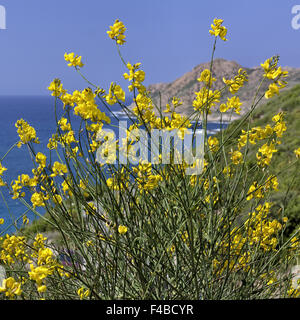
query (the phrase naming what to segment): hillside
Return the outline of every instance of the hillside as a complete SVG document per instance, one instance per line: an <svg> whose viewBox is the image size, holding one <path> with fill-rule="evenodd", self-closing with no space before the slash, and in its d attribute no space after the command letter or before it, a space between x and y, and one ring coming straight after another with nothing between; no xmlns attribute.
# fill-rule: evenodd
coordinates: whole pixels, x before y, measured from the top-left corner
<svg viewBox="0 0 300 320"><path fill-rule="evenodd" d="M149 85L147 88L150 92L154 102L159 105L160 98L162 107L174 96L180 97L184 104L176 110L182 114L188 115L193 112L192 102L195 96L195 91L199 91L201 85L197 80L204 69L209 69L211 63L207 62L196 66L189 72L188 72L174 81L169 83L161 83ZM241 113L242 114L246 113L250 108L253 95L262 77L263 72L260 66L252 68L246 68L235 62L222 59L215 59L213 67L213 75L217 80L214 84L214 89L220 89L224 86L223 77L227 79L233 78L241 67L246 70L248 75L248 81L243 88L239 91L238 95L243 103ZM300 68L283 67L283 69L289 71L288 84L285 89L291 88L300 82ZM214 111L208 120L213 120L219 118L219 114ZM266 83L261 89L262 93L266 91L268 84ZM226 92L222 97L221 101L225 100L229 96ZM264 98L261 103L266 102Z"/></svg>
<svg viewBox="0 0 300 320"><path fill-rule="evenodd" d="M287 232L289 235L295 228L300 226L300 174L299 176L300 165L299 160L296 167L291 165L296 161L294 150L300 147L300 85L296 85L291 89L285 91L278 96L273 98L268 102L258 107L254 112L250 127L262 126L263 127L267 124L272 122L272 117L280 111L284 112L284 118L286 122L287 130L283 135L281 144L276 147L279 151L274 154L271 162L270 171L278 176L279 186L279 192L274 193L272 200L277 208L285 208L282 214L289 217ZM251 146L248 155L251 162L255 163L258 146ZM226 130L229 135L237 127L241 120L236 120L231 123ZM241 134L238 130L231 139L232 143L236 145L237 137ZM293 181L293 185L289 186L291 181Z"/></svg>

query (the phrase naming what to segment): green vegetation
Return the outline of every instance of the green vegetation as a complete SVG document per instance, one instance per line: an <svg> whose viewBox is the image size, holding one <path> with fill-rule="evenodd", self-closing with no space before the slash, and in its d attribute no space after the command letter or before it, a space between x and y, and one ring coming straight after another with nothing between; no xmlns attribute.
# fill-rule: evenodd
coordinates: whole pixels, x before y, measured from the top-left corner
<svg viewBox="0 0 300 320"><path fill-rule="evenodd" d="M291 235L300 224L300 184L299 165L292 165L295 161L295 157L294 150L299 147L300 127L300 84L296 86L271 99L267 103L257 107L253 113L250 122L250 128L261 126L263 127L272 122L272 117L279 112L283 112L287 128L282 137L282 143L277 146L278 151L274 154L271 162L272 164L269 169L271 173L278 176L279 187L278 185L279 192L273 194L270 199L278 210L283 211L279 214L290 218L286 230L286 235ZM249 161L249 165L254 164L256 160L257 146L249 145L248 157ZM243 119L232 122L226 130L226 134L231 135ZM233 146L242 131L238 129L232 136L230 146Z"/></svg>
<svg viewBox="0 0 300 320"><path fill-rule="evenodd" d="M240 97L235 95L247 80L247 73L241 68L235 78L224 80L224 89L211 90L216 79L212 76L214 54L218 37L225 42L227 30L222 19L215 19L209 34L215 37L210 67L202 72L198 80L203 86L195 93L193 121L202 116L204 135L204 157L193 157L191 143L184 153L184 161L179 162L176 148L167 162L151 148L153 158L151 163L143 157L141 144L145 134L137 129L143 126L148 133L152 129L172 131L184 139L192 122L174 110L181 105L179 97L173 97L164 115L156 116L153 103L144 85L145 75L139 64L125 63L119 47L125 43L125 25L118 19L107 33L115 43L121 60L129 72L122 75L129 81L128 88L133 93L136 106L131 112L134 116L131 125L118 140L103 125L110 122L110 117L99 109L98 98L108 111L117 102L124 110L129 111L125 103L125 91L113 81L107 91L89 81L81 72L81 57L73 53L65 54L65 61L78 72L89 85L84 90L71 92L64 88L60 79L55 78L48 88L55 98L56 133L49 140L47 154L34 151L39 140L34 128L24 119L17 120L16 126L20 140L17 145L28 150L35 166L31 175L23 174L11 183L1 182L11 193L14 199L21 199L39 217L36 208L44 207L47 214L41 217L60 236L58 245L46 234L36 233L37 229L47 230L43 223L32 224L29 234L3 235L0 247L0 262L5 268L6 276L0 288L0 299L32 299L173 300L239 300L300 297L300 287L293 281L295 277L293 270L300 247L299 230L285 240L287 217L297 213L297 205L291 200L297 191L297 172L299 164L300 149L295 140L300 86L254 111L262 97L271 98L284 87L287 74L278 64L278 56L267 59L262 66L264 70L260 86L253 94L253 107L240 121L232 123L227 130L221 131L217 137L208 136L207 121L210 110L219 106L220 112L240 112ZM218 105L222 91L229 91L233 96L224 104ZM75 131L72 113L82 119L80 129ZM56 109L58 99L64 103L62 110ZM152 141L156 150L160 150L160 141ZM261 85L266 81L269 85L266 92ZM7 169L0 164L0 176ZM30 204L24 200L26 195L30 195ZM60 161L53 161L53 152ZM290 227L296 226L291 218ZM120 161L123 156L129 161Z"/></svg>

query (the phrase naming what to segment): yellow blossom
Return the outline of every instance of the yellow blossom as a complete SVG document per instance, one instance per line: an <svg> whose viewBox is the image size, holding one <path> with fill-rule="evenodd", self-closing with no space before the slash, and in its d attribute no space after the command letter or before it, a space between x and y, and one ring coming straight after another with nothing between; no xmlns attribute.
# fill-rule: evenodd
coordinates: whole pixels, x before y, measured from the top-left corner
<svg viewBox="0 0 300 320"><path fill-rule="evenodd" d="M227 41L227 39L225 37L227 33L227 31L226 27L222 26L223 20L221 19L214 19L214 24L211 24L211 26L212 30L209 30L209 33L212 35L216 37L219 36L223 41Z"/></svg>
<svg viewBox="0 0 300 320"><path fill-rule="evenodd" d="M110 26L110 29L107 33L111 39L115 40L118 43L116 44L122 45L126 42L124 32L125 34L126 29L123 23L117 19L116 19L113 25L114 26Z"/></svg>
<svg viewBox="0 0 300 320"><path fill-rule="evenodd" d="M82 286L80 289L78 289L77 293L80 298L80 300L84 300L83 299L88 297L90 294L90 290L88 289L85 290Z"/></svg>
<svg viewBox="0 0 300 320"><path fill-rule="evenodd" d="M46 164L46 160L47 158L43 153L39 152L36 155L35 159L38 164L39 164L41 168L45 168Z"/></svg>
<svg viewBox="0 0 300 320"><path fill-rule="evenodd" d="M72 124L68 123L68 119L67 119L63 117L58 121L58 123L62 131L70 131L71 129L71 125Z"/></svg>
<svg viewBox="0 0 300 320"><path fill-rule="evenodd" d="M17 128L17 132L20 138L20 142L18 143L18 147L19 147L23 144L29 143L30 142L39 143L39 139L37 138L35 129L28 124L25 120L21 119L16 122L15 127Z"/></svg>
<svg viewBox="0 0 300 320"><path fill-rule="evenodd" d="M223 76L223 82L228 86L229 90L232 94L235 94L244 84L244 83L248 81L248 77L246 71L241 68L238 70L238 74L232 79L230 79L226 80Z"/></svg>
<svg viewBox="0 0 300 320"><path fill-rule="evenodd" d="M116 104L118 100L125 101L125 93L120 86L115 84L112 82L109 89L109 93L105 98L107 103L111 105Z"/></svg>
<svg viewBox="0 0 300 320"><path fill-rule="evenodd" d="M32 203L34 208L38 206L45 206L44 199L44 197L42 193L41 192L39 193L40 192L36 192L32 195L31 200Z"/></svg>
<svg viewBox="0 0 300 320"><path fill-rule="evenodd" d="M231 159L234 164L237 165L241 163L242 163L243 160L243 156L241 152L239 151L235 151L231 153Z"/></svg>
<svg viewBox="0 0 300 320"><path fill-rule="evenodd" d="M83 67L84 65L81 61L82 57L77 55L75 55L75 57L73 52L68 54L66 53L65 52L64 59L68 62L69 62L68 66L70 67L74 66L75 67Z"/></svg>
<svg viewBox="0 0 300 320"><path fill-rule="evenodd" d="M22 294L21 285L21 283L17 282L14 278L10 277L8 278L3 280L2 285L0 288L0 293L5 293L6 296L12 299L16 295L18 296Z"/></svg>
<svg viewBox="0 0 300 320"><path fill-rule="evenodd" d="M63 175L68 172L67 166L64 164L60 163L56 161L57 162L54 162L52 169L53 173L49 176L52 177L54 177L59 175Z"/></svg>
<svg viewBox="0 0 300 320"><path fill-rule="evenodd" d="M210 136L208 139L208 144L211 151L216 152L218 150L219 144L219 140L215 137Z"/></svg>
<svg viewBox="0 0 300 320"><path fill-rule="evenodd" d="M209 69L204 69L201 74L199 78L197 79L199 82L203 82L210 87L211 87L213 82L216 81L216 78L212 77L212 75Z"/></svg>
<svg viewBox="0 0 300 320"><path fill-rule="evenodd" d="M230 98L227 98L227 102L225 105L224 103L220 105L220 112L225 112L229 110L230 109L234 109L234 111L238 114L240 114L240 106L243 104L240 101L239 97L235 96L234 96Z"/></svg>
<svg viewBox="0 0 300 320"><path fill-rule="evenodd" d="M127 233L128 229L126 226L120 225L118 228L118 232L121 234L123 234Z"/></svg>
<svg viewBox="0 0 300 320"><path fill-rule="evenodd" d="M60 95L64 95L66 92L65 88L64 90L60 79L56 78L50 84L48 88L49 91L52 91L52 96L59 97Z"/></svg>

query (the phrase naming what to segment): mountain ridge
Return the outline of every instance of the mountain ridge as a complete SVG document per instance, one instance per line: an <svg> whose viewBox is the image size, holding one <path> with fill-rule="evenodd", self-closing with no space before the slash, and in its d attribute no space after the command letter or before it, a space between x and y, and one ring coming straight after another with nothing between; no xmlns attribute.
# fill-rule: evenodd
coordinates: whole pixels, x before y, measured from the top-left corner
<svg viewBox="0 0 300 320"><path fill-rule="evenodd" d="M177 108L177 112L188 117L194 110L192 104L195 97L195 92L200 90L203 85L196 79L200 77L202 70L210 68L210 62L206 62L197 65L191 70L171 82L150 84L147 88L155 104L164 108L167 103L175 96L182 100L183 105ZM236 95L239 96L242 103L240 116L236 115L222 114L222 119L228 121L234 120L247 113L251 107L252 101L258 85L263 76L263 70L261 66L251 68L247 67L244 67L237 62L220 58L216 58L213 63L212 76L218 79L213 84L213 90L224 88L223 78L230 79L235 76L240 68L247 71L248 77L248 82L240 89ZM288 83L284 90L292 88L295 85L300 83L300 68L295 68L287 66L281 68L290 72L287 79ZM220 117L220 113L215 106L210 114L208 120L216 120ZM224 102L233 95L228 90L221 96L220 103ZM267 89L270 83L266 81L261 87L259 93L262 96ZM263 98L259 104L265 103L267 99Z"/></svg>

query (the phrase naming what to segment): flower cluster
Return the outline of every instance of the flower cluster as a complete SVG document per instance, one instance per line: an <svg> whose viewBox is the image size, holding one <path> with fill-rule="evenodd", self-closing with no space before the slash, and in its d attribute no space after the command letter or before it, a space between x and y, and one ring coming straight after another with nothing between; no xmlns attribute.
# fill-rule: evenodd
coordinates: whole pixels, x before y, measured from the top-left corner
<svg viewBox="0 0 300 320"><path fill-rule="evenodd" d="M17 132L20 138L20 143L19 141L18 146L19 148L22 144L26 144L30 142L39 143L39 139L37 138L35 129L26 122L25 120L21 119L16 122L15 127L17 128Z"/></svg>
<svg viewBox="0 0 300 320"><path fill-rule="evenodd" d="M84 65L81 61L82 57L77 55L74 55L73 51L72 53L67 54L66 52L64 56L64 57L67 62L69 62L68 66L81 67L85 66Z"/></svg>
<svg viewBox="0 0 300 320"><path fill-rule="evenodd" d="M264 70L264 77L273 81L269 86L269 87L265 94L265 98L268 99L279 93L279 90L285 87L287 82L281 79L285 79L288 75L288 71L283 71L281 67L277 67L278 63L278 57L274 57L268 59L263 63L261 65Z"/></svg>
<svg viewBox="0 0 300 320"><path fill-rule="evenodd" d="M136 87L139 92L143 92L145 91L145 87L142 84L142 83L145 79L145 73L143 70L139 70L141 63L132 64L128 63L127 62L127 67L129 71L129 75L128 73L124 73L123 75L124 79L125 79L131 82L131 83L128 87L128 88L131 93Z"/></svg>
<svg viewBox="0 0 300 320"><path fill-rule="evenodd" d="M5 168L0 162L0 186L5 186L5 183L2 178L3 174L7 169L8 168Z"/></svg>
<svg viewBox="0 0 300 320"><path fill-rule="evenodd" d="M235 96L234 96L230 98L227 98L227 102L226 104L224 103L220 105L220 111L222 112L226 112L231 109L233 109L234 110L236 114L240 114L240 106L243 104L240 101L239 97Z"/></svg>
<svg viewBox="0 0 300 320"><path fill-rule="evenodd" d="M247 195L247 199L248 201L252 199L254 197L258 199L264 198L266 193L272 189L276 191L278 190L278 181L276 176L271 176L269 177L268 177L264 184L259 185L257 181L254 181L252 185L250 187Z"/></svg>
<svg viewBox="0 0 300 320"><path fill-rule="evenodd" d="M22 294L21 283L21 282L16 281L13 277L9 277L9 278L3 280L2 285L0 288L0 293L5 293L5 296L11 299L15 298L15 296L19 296Z"/></svg>
<svg viewBox="0 0 300 320"><path fill-rule="evenodd" d="M112 82L110 86L108 95L105 96L106 101L109 105L113 105L117 103L118 100L125 102L125 93L120 86Z"/></svg>
<svg viewBox="0 0 300 320"><path fill-rule="evenodd" d="M141 191L143 190L148 191L153 189L157 187L158 183L163 180L161 175L152 173L152 164L150 163L144 162L140 162L139 166L133 168L133 171L136 175L136 181L138 185L138 187Z"/></svg>
<svg viewBox="0 0 300 320"><path fill-rule="evenodd" d="M110 26L110 29L107 33L111 39L115 40L118 43L116 44L123 45L125 42L125 38L126 36L124 34L126 30L126 29L123 23L117 19L116 19L114 24L112 25L114 26Z"/></svg>
<svg viewBox="0 0 300 320"><path fill-rule="evenodd" d="M228 86L230 93L234 94L238 92L240 88L244 86L244 83L248 81L248 76L246 71L241 68L238 70L238 74L232 79L227 79L223 78L223 82Z"/></svg>
<svg viewBox="0 0 300 320"><path fill-rule="evenodd" d="M209 30L209 33L212 35L216 37L219 36L223 41L227 41L227 39L225 38L227 34L227 30L226 27L222 26L223 20L221 19L214 19L213 24L211 24L211 26L212 30Z"/></svg>

